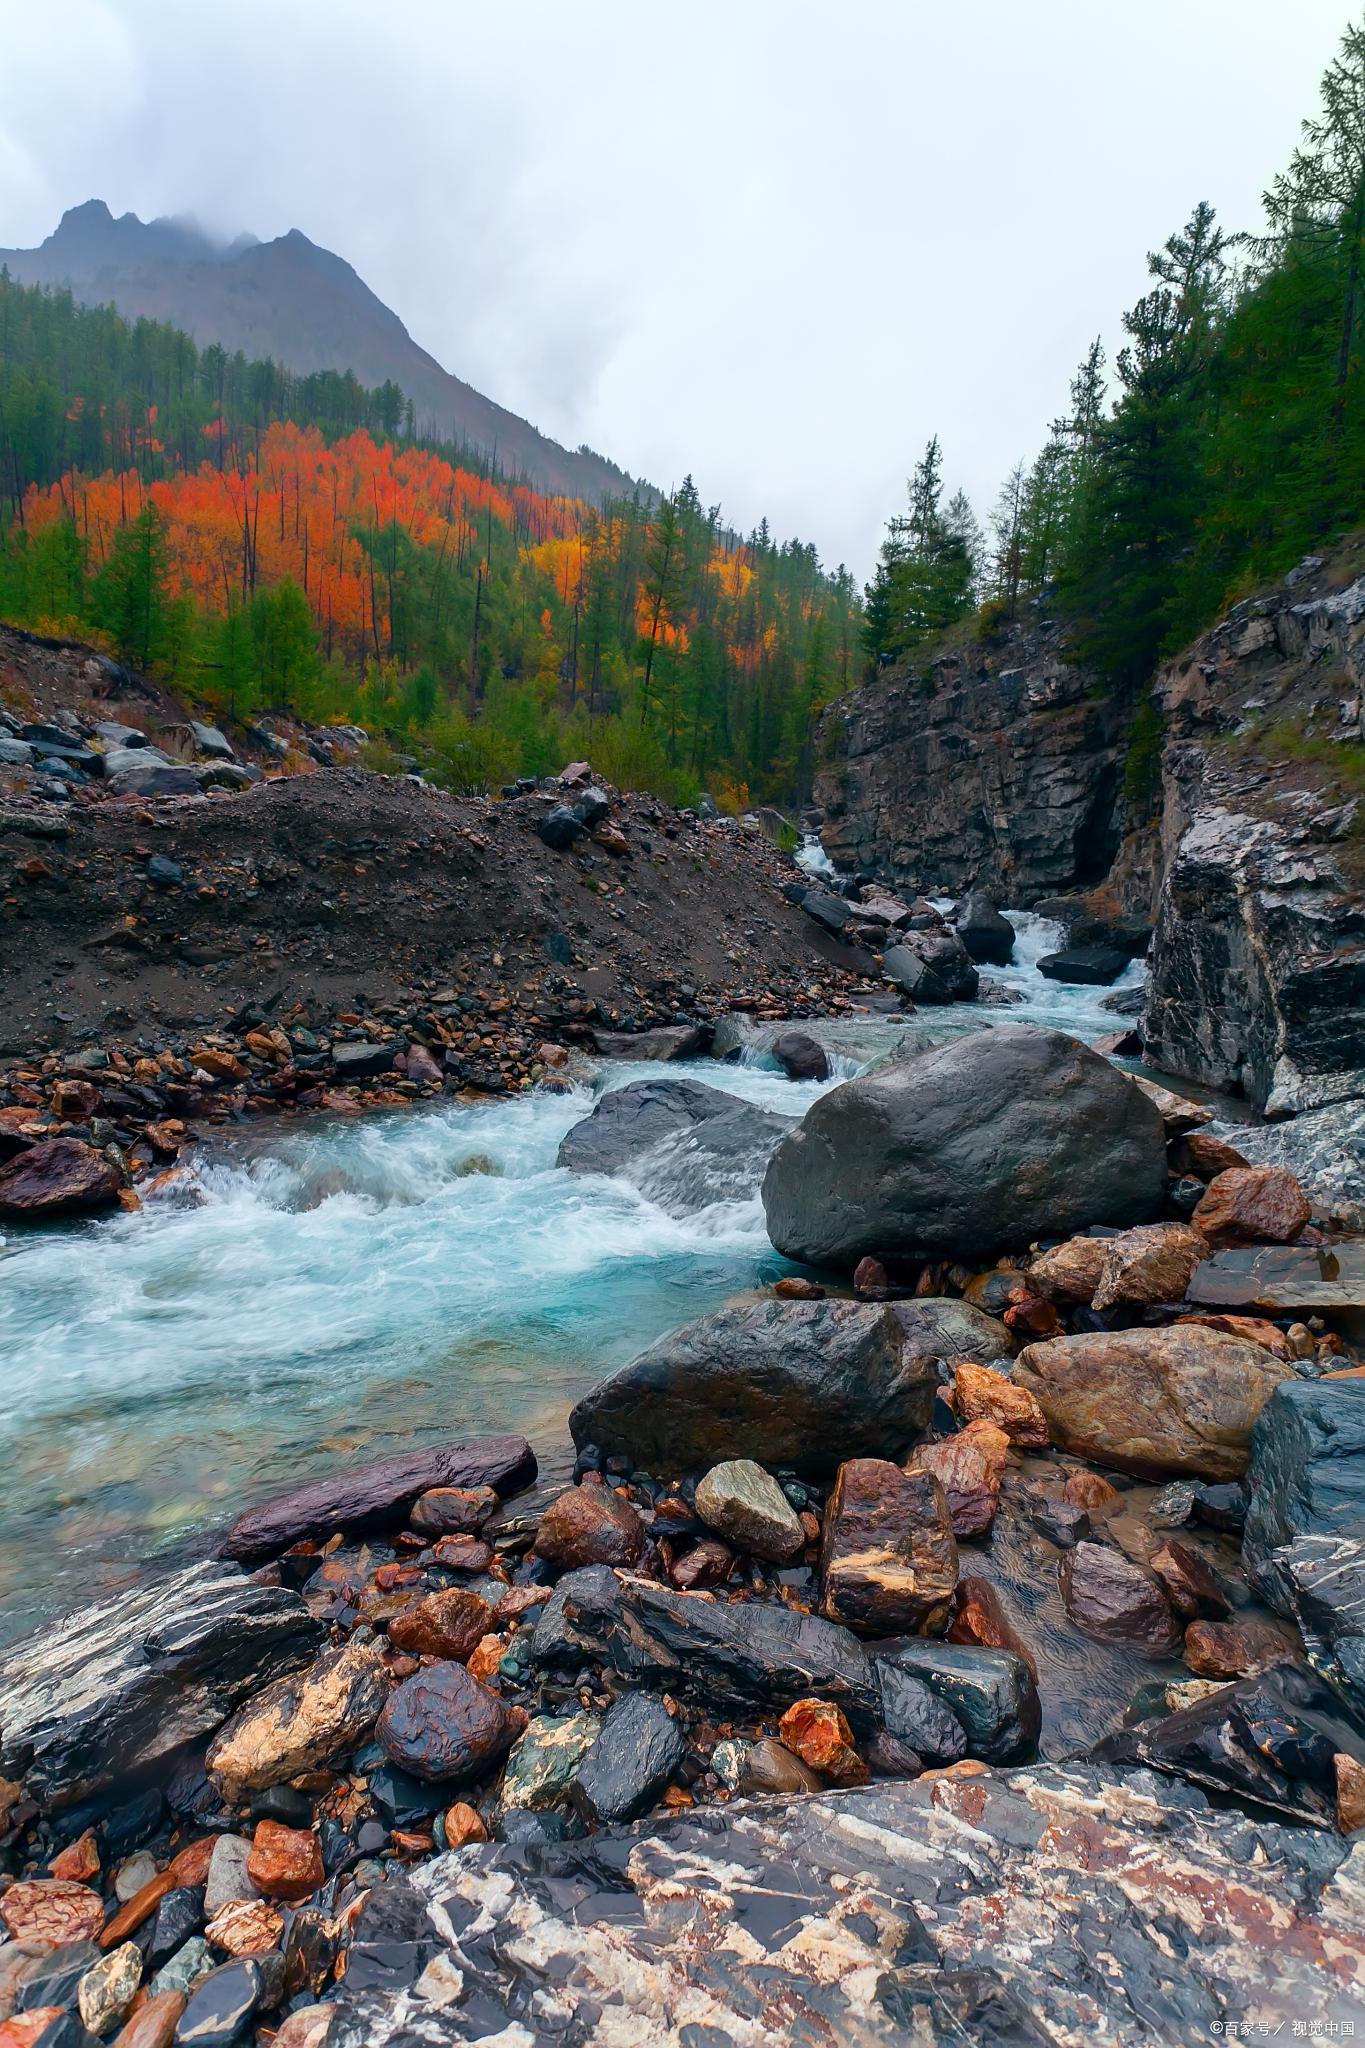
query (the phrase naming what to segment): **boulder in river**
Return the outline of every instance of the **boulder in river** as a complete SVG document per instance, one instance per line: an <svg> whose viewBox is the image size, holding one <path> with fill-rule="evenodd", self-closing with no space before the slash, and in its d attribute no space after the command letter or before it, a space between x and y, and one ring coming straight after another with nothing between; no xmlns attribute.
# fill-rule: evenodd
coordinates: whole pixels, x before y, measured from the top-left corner
<svg viewBox="0 0 1365 2048"><path fill-rule="evenodd" d="M1005 966L1011 961L1015 939L1014 928L1002 914L993 899L983 891L973 890L956 912L956 930L970 959L978 965Z"/></svg>
<svg viewBox="0 0 1365 2048"><path fill-rule="evenodd" d="M916 1003L936 1005L976 999L979 985L978 973L961 939L944 925L929 931L905 931L883 957L883 974Z"/></svg>
<svg viewBox="0 0 1365 2048"><path fill-rule="evenodd" d="M830 1622L767 1602L726 1603L703 1593L682 1593L601 1566L566 1576L536 1625L532 1647L533 1662L581 1665L584 1652L601 1657L623 1679L693 1696L720 1706L784 1707L812 1693L841 1704L851 1715L876 1725L878 1696L869 1656L849 1631Z"/></svg>
<svg viewBox="0 0 1365 2048"><path fill-rule="evenodd" d="M568 1132L559 1147L558 1164L570 1171L627 1177L645 1194L672 1213L683 1214L710 1204L751 1194L769 1154L795 1122L692 1079L663 1077L636 1082L603 1095L590 1115Z"/></svg>
<svg viewBox="0 0 1365 2048"><path fill-rule="evenodd" d="M0 1662L0 1775L22 1779L31 1796L55 1808L117 1791L160 1770L182 1750L212 1733L244 1698L309 1661L325 1632L297 1595L282 1588L256 1585L231 1566L203 1562L75 1613L9 1649Z"/></svg>
<svg viewBox="0 0 1365 2048"><path fill-rule="evenodd" d="M830 1620L882 1636L942 1628L957 1580L958 1557L947 1500L938 1479L928 1471L907 1471L880 1459L855 1459L842 1464L825 1509L818 1571L821 1612Z"/></svg>
<svg viewBox="0 0 1365 2048"><path fill-rule="evenodd" d="M222 1545L222 1556L253 1564L274 1556L302 1539L376 1527L401 1520L417 1498L431 1488L491 1486L504 1498L534 1482L537 1464L527 1440L516 1435L471 1439L345 1468L249 1511L233 1525Z"/></svg>
<svg viewBox="0 0 1365 2048"><path fill-rule="evenodd" d="M1290 1370L1263 1347L1193 1323L1165 1328L1099 1332L1053 1338L1026 1347L1013 1368L1013 1382L1034 1396L1046 1417L1056 1445L1089 1461L1148 1478L1183 1475L1212 1480L1238 1479L1248 1466L1253 1426L1268 1398Z"/></svg>
<svg viewBox="0 0 1365 2048"><path fill-rule="evenodd" d="M783 1032L772 1041L771 1053L790 1079L817 1082L827 1079L830 1071L829 1058L823 1046L808 1033L796 1029Z"/></svg>
<svg viewBox="0 0 1365 2048"><path fill-rule="evenodd" d="M869 1787L673 1816L645 1835L612 1833L525 1849L494 1843L435 1859L372 1890L359 1922L362 1949L382 1899L388 1973L357 1967L334 1992L326 2048L443 2048L469 2037L474 2003L480 2032L510 2041L525 2033L528 1987L552 1986L556 2024L565 2039L602 2039L604 2014L623 2016L624 2039L642 2031L621 1987L649 1986L649 2013L687 2016L655 2033L701 2047L735 2039L738 1997L748 2037L768 2048L804 2048L813 2040L898 2048L909 2042L1190 2043L1207 2037L1211 2017L1253 2013L1271 2031L1358 2023L1365 1940L1353 1901L1359 1850L1340 1836L1213 1806L1196 1787L1156 1772L1077 1763ZM434 1957L469 1993L447 2004L414 1996L410 1982ZM1197 1901L1173 1937L1172 1900Z"/></svg>
<svg viewBox="0 0 1365 2048"><path fill-rule="evenodd" d="M1298 1624L1309 1649L1325 1659L1334 1657L1361 1710L1365 1712L1365 1381L1315 1382L1294 1379L1283 1383L1267 1402L1256 1427L1249 1473L1250 1495L1243 1536L1243 1564L1254 1585L1271 1604Z"/></svg>
<svg viewBox="0 0 1365 2048"><path fill-rule="evenodd" d="M593 1036L596 1049L602 1057L634 1061L667 1062L697 1057L705 1054L711 1042L712 1028L709 1024L696 1023L658 1027L636 1033L596 1031Z"/></svg>
<svg viewBox="0 0 1365 2048"><path fill-rule="evenodd" d="M1064 1033L1004 1023L930 1050L898 1055L822 1097L775 1150L764 1177L763 1198L771 1241L789 1257L851 1269L864 1254L892 1261L920 1254L980 1260L1040 1238L1061 1237L1097 1221L1122 1226L1146 1221L1159 1211L1166 1185L1165 1141L1160 1115L1129 1077Z"/></svg>
<svg viewBox="0 0 1365 2048"><path fill-rule="evenodd" d="M1041 975L1058 982L1076 985L1108 985L1117 980L1129 964L1129 954L1115 947L1096 945L1069 947L1039 959L1037 965Z"/></svg>
<svg viewBox="0 0 1365 2048"><path fill-rule="evenodd" d="M248 1701L218 1733L208 1751L206 1766L228 1800L235 1802L306 1772L327 1766L369 1731L387 1698L390 1686L381 1643L353 1638L339 1648L325 1649L307 1668L279 1679Z"/></svg>
<svg viewBox="0 0 1365 2048"><path fill-rule="evenodd" d="M33 1143L0 1168L0 1218L43 1220L51 1217L99 1210L116 1204L123 1179L118 1169L95 1148L73 1137L57 1137Z"/></svg>
<svg viewBox="0 0 1365 2048"><path fill-rule="evenodd" d="M752 1457L766 1463L824 1470L842 1459L862 1455L894 1455L913 1441L928 1424L937 1379L932 1359L909 1339L895 1311L887 1305L828 1300L818 1302L773 1300L728 1308L669 1333L578 1402L569 1419L574 1442L623 1453L651 1469L697 1469L734 1457Z"/></svg>

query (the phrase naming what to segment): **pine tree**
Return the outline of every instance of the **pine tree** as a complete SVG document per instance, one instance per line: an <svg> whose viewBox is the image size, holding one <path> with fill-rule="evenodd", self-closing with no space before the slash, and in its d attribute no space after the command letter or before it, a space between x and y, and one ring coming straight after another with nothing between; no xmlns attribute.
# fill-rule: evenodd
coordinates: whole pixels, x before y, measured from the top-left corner
<svg viewBox="0 0 1365 2048"><path fill-rule="evenodd" d="M160 664L167 651L170 623L164 522L151 504L116 532L107 560L96 579L92 596L93 621L109 636L121 658L145 672Z"/></svg>

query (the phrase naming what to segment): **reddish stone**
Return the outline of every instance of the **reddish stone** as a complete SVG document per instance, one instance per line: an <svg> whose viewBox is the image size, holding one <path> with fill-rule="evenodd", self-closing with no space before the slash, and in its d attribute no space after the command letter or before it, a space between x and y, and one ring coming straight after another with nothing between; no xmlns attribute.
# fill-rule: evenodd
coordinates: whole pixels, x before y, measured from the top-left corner
<svg viewBox="0 0 1365 2048"><path fill-rule="evenodd" d="M54 1879L19 1881L0 1894L0 1918L14 1941L51 1941L59 1944L97 1937L104 1923L104 1906L99 1894L84 1884Z"/></svg>
<svg viewBox="0 0 1365 2048"><path fill-rule="evenodd" d="M1089 1304L1099 1283L1105 1260L1105 1240L1079 1235L1039 1255L1030 1265L1028 1275L1030 1285L1053 1301Z"/></svg>
<svg viewBox="0 0 1365 2048"><path fill-rule="evenodd" d="M0 2026L0 2048L33 2048L48 2027L68 2016L62 2007L51 2006L38 2008L14 2015Z"/></svg>
<svg viewBox="0 0 1365 2048"><path fill-rule="evenodd" d="M1230 1602L1212 1569L1202 1555L1190 1545L1171 1539L1151 1553L1147 1561L1162 1582L1174 1611L1183 1619L1223 1619L1231 1612Z"/></svg>
<svg viewBox="0 0 1365 2048"><path fill-rule="evenodd" d="M673 1563L669 1571L670 1581L681 1590L698 1590L718 1586L727 1578L734 1563L734 1554L726 1544L713 1536L701 1539Z"/></svg>
<svg viewBox="0 0 1365 2048"><path fill-rule="evenodd" d="M295 1829L265 1818L258 1823L247 1862L247 1875L263 1896L294 1902L307 1898L326 1881L319 1838L310 1831Z"/></svg>
<svg viewBox="0 0 1365 2048"><path fill-rule="evenodd" d="M997 1372L961 1359L955 1366L953 1398L956 1411L962 1422L989 1421L1001 1430L1012 1444L1021 1448L1046 1448L1050 1441L1046 1418L1033 1396Z"/></svg>
<svg viewBox="0 0 1365 2048"><path fill-rule="evenodd" d="M1109 1515L1120 1505L1122 1497L1118 1490L1098 1473L1084 1470L1072 1472L1063 1487L1063 1499L1070 1505L1083 1508L1092 1514Z"/></svg>
<svg viewBox="0 0 1365 2048"><path fill-rule="evenodd" d="M1337 1805L1337 1825L1340 1833L1351 1833L1365 1826L1365 1765L1346 1753L1338 1752L1333 1757Z"/></svg>
<svg viewBox="0 0 1365 2048"><path fill-rule="evenodd" d="M1123 1304L1137 1305L1182 1301L1194 1271L1208 1253L1208 1243L1198 1231L1183 1223L1168 1222L1136 1226L1105 1242L1105 1257L1100 1279L1093 1296L1093 1306L1100 1310Z"/></svg>
<svg viewBox="0 0 1365 2048"><path fill-rule="evenodd" d="M820 1300L826 1298L826 1290L816 1283L800 1276L785 1276L774 1284L773 1292L779 1299Z"/></svg>
<svg viewBox="0 0 1365 2048"><path fill-rule="evenodd" d="M65 1077L54 1084L52 1096L52 1106L55 1113L62 1118L78 1121L85 1121L97 1114L101 1103L100 1091L89 1081Z"/></svg>
<svg viewBox="0 0 1365 2048"><path fill-rule="evenodd" d="M1013 1332L1027 1336L1042 1337L1056 1334L1061 1327L1056 1309L1052 1301L1021 1286L1012 1290L1010 1304L1002 1315L1005 1326Z"/></svg>
<svg viewBox="0 0 1365 2048"><path fill-rule="evenodd" d="M1296 1355L1286 1334L1274 1324L1262 1318L1232 1314L1209 1313L1179 1317L1179 1322L1215 1329L1256 1344L1269 1351L1278 1359L1287 1362Z"/></svg>
<svg viewBox="0 0 1365 2048"><path fill-rule="evenodd" d="M1184 1636L1184 1653L1187 1664L1198 1676L1214 1679L1233 1679L1251 1675L1293 1654L1289 1643L1266 1623L1240 1623L1197 1620L1189 1624Z"/></svg>
<svg viewBox="0 0 1365 2048"><path fill-rule="evenodd" d="M481 1816L475 1808L465 1802L456 1802L447 1809L443 1817L443 1825L448 1849L457 1849L472 1843L482 1843L490 1840L487 1828Z"/></svg>
<svg viewBox="0 0 1365 2048"><path fill-rule="evenodd" d="M953 1436L917 1448L908 1463L907 1470L932 1473L944 1489L953 1533L959 1539L981 1536L989 1530L996 1515L1009 1446L1008 1437L993 1423L982 1418Z"/></svg>
<svg viewBox="0 0 1365 2048"><path fill-rule="evenodd" d="M1253 1166L1227 1169L1214 1178L1194 1213L1193 1224L1212 1245L1255 1243L1287 1244L1295 1241L1311 1218L1311 1206L1294 1174L1281 1167Z"/></svg>
<svg viewBox="0 0 1365 2048"><path fill-rule="evenodd" d="M440 1086L444 1079L443 1069L425 1048L413 1043L406 1054L405 1068L408 1079L422 1086Z"/></svg>
<svg viewBox="0 0 1365 2048"><path fill-rule="evenodd" d="M852 1283L855 1296L875 1298L884 1295L889 1285L888 1275L882 1263L868 1254L859 1261L854 1271Z"/></svg>
<svg viewBox="0 0 1365 2048"><path fill-rule="evenodd" d="M180 1991L171 1990L150 1996L134 2012L114 2041L113 2048L169 2048L175 2037L175 2029L188 2001Z"/></svg>
<svg viewBox="0 0 1365 2048"><path fill-rule="evenodd" d="M424 1581L422 1571L414 1566L391 1562L379 1566L373 1577L372 1585L382 1593L421 1585Z"/></svg>
<svg viewBox="0 0 1365 2048"><path fill-rule="evenodd" d="M211 1945L234 1957L263 1953L279 1947L284 1931L284 1916L280 1909L263 1899L234 1899L225 1903L205 1930L205 1936Z"/></svg>
<svg viewBox="0 0 1365 2048"><path fill-rule="evenodd" d="M870 1774L867 1766L855 1748L850 1727L842 1711L831 1703L808 1698L795 1702L783 1715L779 1724L779 1735L783 1745L809 1767L839 1785L859 1785L866 1783Z"/></svg>
<svg viewBox="0 0 1365 2048"><path fill-rule="evenodd" d="M470 1778L500 1761L526 1719L512 1711L460 1664L441 1663L428 1666L398 1687L386 1703L376 1726L376 1735L389 1760L427 1782Z"/></svg>
<svg viewBox="0 0 1365 2048"><path fill-rule="evenodd" d="M933 1630L943 1622L957 1580L958 1558L946 1498L938 1480L928 1473L908 1473L885 1461L859 1458L841 1465L826 1507L818 1568L821 1613L829 1619L882 1635Z"/></svg>
<svg viewBox="0 0 1365 2048"><path fill-rule="evenodd" d="M483 1636L465 1662L471 1674L483 1682L496 1676L501 1659L510 1646L511 1636L492 1633Z"/></svg>
<svg viewBox="0 0 1365 2048"><path fill-rule="evenodd" d="M531 1585L507 1586L498 1596L494 1603L496 1619L500 1626L515 1620L532 1608L544 1605L548 1597L548 1588Z"/></svg>
<svg viewBox="0 0 1365 2048"><path fill-rule="evenodd" d="M1021 1656L1037 1680L1037 1667L1034 1652L1015 1629L993 1584L981 1576L967 1576L959 1582L954 1601L954 1616L948 1631L948 1639L954 1642L1010 1651Z"/></svg>
<svg viewBox="0 0 1365 2048"><path fill-rule="evenodd" d="M1085 1540L1063 1556L1058 1570L1066 1610L1082 1632L1099 1641L1135 1645L1156 1656L1170 1656L1179 1649L1181 1632L1161 1584L1154 1574L1110 1547Z"/></svg>
<svg viewBox="0 0 1365 2048"><path fill-rule="evenodd" d="M202 1886L206 1882L208 1869L217 1840L215 1836L206 1836L181 1848L168 1867L174 1888Z"/></svg>
<svg viewBox="0 0 1365 2048"><path fill-rule="evenodd" d="M644 1551L645 1531L636 1510L609 1487L587 1480L561 1494L541 1516L534 1546L538 1555L567 1568L593 1564L627 1565L636 1562Z"/></svg>
<svg viewBox="0 0 1365 2048"><path fill-rule="evenodd" d="M1249 1163L1242 1154L1225 1141L1204 1131L1191 1131L1178 1141L1172 1152L1172 1163L1178 1172L1191 1174L1208 1182L1225 1170L1245 1168Z"/></svg>
<svg viewBox="0 0 1365 2048"><path fill-rule="evenodd" d="M117 1169L92 1147L74 1138L62 1137L38 1142L0 1169L0 1216L39 1217L101 1209L116 1203L122 1179Z"/></svg>
<svg viewBox="0 0 1365 2048"><path fill-rule="evenodd" d="M431 1595L390 1623L389 1640L395 1647L414 1655L446 1658L463 1663L493 1626L494 1610L482 1597L462 1589L452 1589Z"/></svg>
<svg viewBox="0 0 1365 2048"><path fill-rule="evenodd" d="M50 1864L50 1873L53 1878L88 1884L99 1876L101 1867L98 1844L93 1832L89 1830L60 1852Z"/></svg>

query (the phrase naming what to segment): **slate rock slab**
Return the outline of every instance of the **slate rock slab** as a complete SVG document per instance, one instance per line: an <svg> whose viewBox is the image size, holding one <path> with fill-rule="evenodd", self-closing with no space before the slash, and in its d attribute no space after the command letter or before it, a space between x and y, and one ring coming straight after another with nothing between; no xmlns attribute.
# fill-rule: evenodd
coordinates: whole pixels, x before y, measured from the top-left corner
<svg viewBox="0 0 1365 2048"><path fill-rule="evenodd" d="M150 1776L178 1751L214 1731L246 1696L309 1661L325 1632L296 1593L253 1584L233 1566L203 1561L159 1581L79 1611L11 1649L0 1663L0 1775L23 1780L31 1796L54 1807L117 1792L139 1778Z"/></svg>
<svg viewBox="0 0 1365 2048"><path fill-rule="evenodd" d="M224 1538L222 1556L254 1564L277 1554L304 1538L375 1527L401 1519L420 1494L437 1487L473 1488L489 1484L504 1498L533 1483L538 1468L526 1439L510 1435L476 1438L343 1469L253 1509L240 1518Z"/></svg>
<svg viewBox="0 0 1365 2048"><path fill-rule="evenodd" d="M621 1832L522 1850L505 1843L444 1856L382 1889L407 1893L424 1909L411 1935L419 1954L438 1941L471 1991L444 2008L418 1990L359 1992L349 1974L339 1990L327 2048L413 2048L480 2039L630 2042L633 2048L716 2048L739 2041L803 2048L818 2040L865 2048L992 2042L1015 2048L1135 2048L1215 2039L1227 2021L1248 2014L1288 2037L1291 2023L1359 2022L1365 1977L1359 1850L1337 1837L1212 1809L1199 1791L1155 1774L1094 1766L1040 1768L733 1804L671 1820L646 1837Z"/></svg>

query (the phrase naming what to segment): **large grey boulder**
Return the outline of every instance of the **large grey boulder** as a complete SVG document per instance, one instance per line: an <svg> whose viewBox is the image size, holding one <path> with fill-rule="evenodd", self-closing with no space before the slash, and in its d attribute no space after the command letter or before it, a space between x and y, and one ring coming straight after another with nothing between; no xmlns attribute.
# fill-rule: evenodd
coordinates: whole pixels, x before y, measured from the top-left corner
<svg viewBox="0 0 1365 2048"><path fill-rule="evenodd" d="M962 939L944 924L933 929L903 932L897 944L885 952L883 973L917 1003L938 1004L976 999L980 978Z"/></svg>
<svg viewBox="0 0 1365 2048"><path fill-rule="evenodd" d="M771 1300L731 1307L670 1332L579 1401L569 1419L574 1441L629 1455L636 1463L665 1473L706 1468L725 1459L752 1458L766 1465L824 1469L851 1457L895 1456L927 1426L937 1379L929 1347L915 1344L888 1305L837 1300L813 1301Z"/></svg>
<svg viewBox="0 0 1365 2048"><path fill-rule="evenodd" d="M526 1850L502 1842L448 1853L371 1890L357 1934L361 1957L369 1917L383 1915L384 1945L375 1967L351 1969L333 1994L327 2048L435 2048L472 2039L548 2040L540 2015L552 1990L556 2039L687 2048L760 2040L766 2048L807 2048L814 2040L865 2048L974 2043L1110 2048L1206 2041L1238 2014L1288 2039L1293 2025L1339 2039L1359 2020L1365 1946L1357 1900L1360 1850L1348 1838L1211 1805L1199 1790L1146 1769L1042 1765L963 1778L880 1783L858 1790L740 1801L667 1818L644 1835L628 1829Z"/></svg>
<svg viewBox="0 0 1365 2048"><path fill-rule="evenodd" d="M918 1254L980 1260L1043 1238L1063 1238L1098 1222L1124 1226L1148 1220L1159 1211L1166 1184L1165 1134L1159 1112L1125 1073L1062 1032L1004 1023L928 1051L899 1055L825 1095L776 1149L764 1177L763 1198L771 1240L787 1256L815 1264L851 1268L866 1253L891 1262Z"/></svg>
<svg viewBox="0 0 1365 2048"><path fill-rule="evenodd" d="M776 1144L794 1125L796 1119L772 1113L730 1094L687 1078L646 1079L602 1096L589 1117L568 1131L559 1148L558 1164L574 1172L623 1177L672 1214L685 1214L710 1204L751 1195Z"/></svg>
<svg viewBox="0 0 1365 2048"><path fill-rule="evenodd" d="M326 1632L295 1592L255 1584L232 1565L204 1562L77 1612L13 1647L0 1663L0 1775L22 1779L30 1796L56 1807L102 1795L117 1797L123 1788L154 1775L188 1745L212 1733L245 1697L309 1662Z"/></svg>
<svg viewBox="0 0 1365 2048"><path fill-rule="evenodd" d="M1012 959L1015 937L1014 928L1001 913L993 898L983 891L972 891L956 914L956 929L971 960L980 965L1004 966Z"/></svg>

